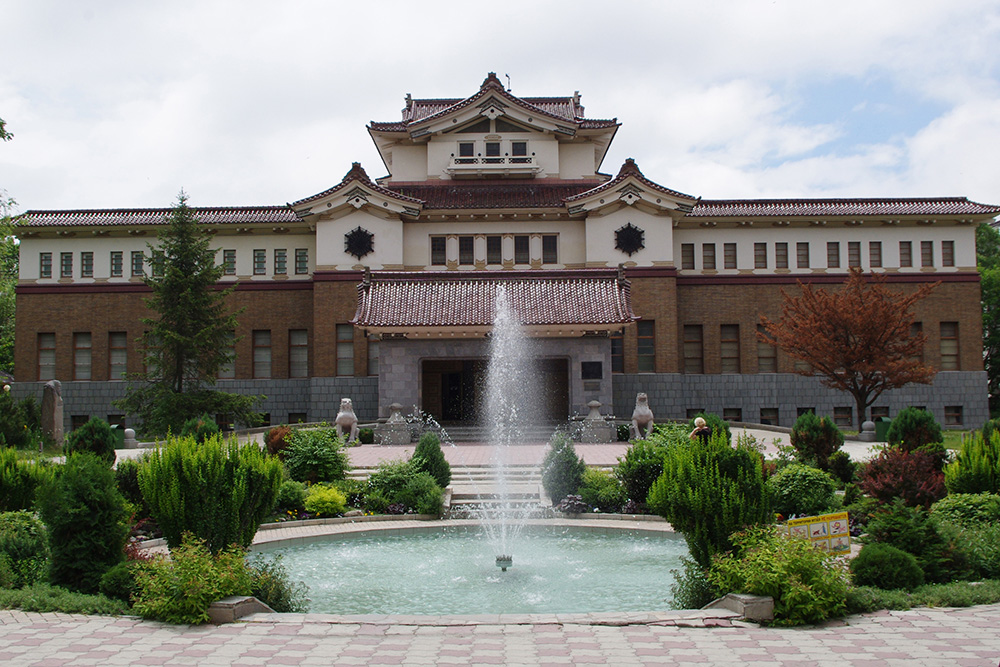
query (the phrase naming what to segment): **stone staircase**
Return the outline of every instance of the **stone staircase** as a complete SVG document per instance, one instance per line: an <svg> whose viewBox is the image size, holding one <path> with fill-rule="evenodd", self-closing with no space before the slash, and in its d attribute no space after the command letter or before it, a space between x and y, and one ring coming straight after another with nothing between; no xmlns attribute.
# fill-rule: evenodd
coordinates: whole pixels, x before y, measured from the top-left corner
<svg viewBox="0 0 1000 667"><path fill-rule="evenodd" d="M491 441L490 433L486 427L469 425L446 425L442 426L443 430L442 437L442 442L461 443L486 443ZM540 425L527 428L520 434L518 441L524 443L548 443L554 433L560 425L552 424L550 425Z"/></svg>

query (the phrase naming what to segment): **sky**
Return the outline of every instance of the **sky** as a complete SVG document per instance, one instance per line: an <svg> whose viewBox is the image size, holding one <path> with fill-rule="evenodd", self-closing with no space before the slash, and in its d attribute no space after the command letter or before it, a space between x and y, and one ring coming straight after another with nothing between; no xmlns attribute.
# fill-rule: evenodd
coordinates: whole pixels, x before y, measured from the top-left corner
<svg viewBox="0 0 1000 667"><path fill-rule="evenodd" d="M646 176L665 187L708 199L795 197L963 197L1000 205L1000 0L718 0L445 2L250 0L104 1L0 0L0 113L14 139L0 144L0 187L17 202L15 211L170 206L183 188L193 206L280 205L315 194L338 183L356 160L375 178L387 173L365 128L370 121L398 121L405 96L465 98L476 93L488 72L496 72L516 96L568 96L579 90L590 118L617 118L622 125L600 169L612 175L631 156Z"/></svg>

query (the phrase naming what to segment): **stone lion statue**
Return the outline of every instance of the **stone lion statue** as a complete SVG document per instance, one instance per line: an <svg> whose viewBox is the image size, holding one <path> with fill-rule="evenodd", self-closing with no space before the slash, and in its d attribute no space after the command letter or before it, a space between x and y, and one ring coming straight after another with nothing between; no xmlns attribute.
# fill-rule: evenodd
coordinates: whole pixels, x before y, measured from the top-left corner
<svg viewBox="0 0 1000 667"><path fill-rule="evenodd" d="M635 439L641 439L648 438L652 433L654 422L654 416L648 404L647 394L639 392L636 397L636 402L632 417L630 432L631 437Z"/></svg>
<svg viewBox="0 0 1000 667"><path fill-rule="evenodd" d="M338 437L344 436L345 432L350 434L346 442L352 442L358 440L358 420L353 409L352 400L349 398L341 398L340 408L335 420L335 426Z"/></svg>

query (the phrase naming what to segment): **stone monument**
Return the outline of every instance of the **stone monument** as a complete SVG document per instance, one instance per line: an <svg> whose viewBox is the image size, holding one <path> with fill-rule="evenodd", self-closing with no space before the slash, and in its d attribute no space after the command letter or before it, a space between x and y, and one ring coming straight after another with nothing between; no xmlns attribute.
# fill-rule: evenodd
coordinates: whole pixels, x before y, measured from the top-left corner
<svg viewBox="0 0 1000 667"><path fill-rule="evenodd" d="M637 394L635 407L633 412L630 432L630 436L634 439L643 439L647 438L652 434L654 423L654 416L648 404L648 398L646 393L641 392Z"/></svg>
<svg viewBox="0 0 1000 667"><path fill-rule="evenodd" d="M389 406L390 416L386 422L378 424L375 429L376 442L381 445L408 445L411 441L410 427L402 415L403 406L397 403L393 403Z"/></svg>
<svg viewBox="0 0 1000 667"><path fill-rule="evenodd" d="M606 421L599 411L603 403L593 400L588 403L589 413L583 420L580 439L581 443L609 443L613 441L614 429L614 425Z"/></svg>
<svg viewBox="0 0 1000 667"><path fill-rule="evenodd" d="M41 425L43 434L51 438L57 446L62 446L64 437L63 410L63 401L61 397L61 383L57 380L49 380L44 386L41 408Z"/></svg>

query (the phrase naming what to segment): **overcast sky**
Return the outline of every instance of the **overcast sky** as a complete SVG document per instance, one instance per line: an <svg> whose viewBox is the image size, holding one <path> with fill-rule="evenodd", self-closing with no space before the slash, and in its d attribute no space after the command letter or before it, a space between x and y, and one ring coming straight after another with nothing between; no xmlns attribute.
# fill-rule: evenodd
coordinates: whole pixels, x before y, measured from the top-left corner
<svg viewBox="0 0 1000 667"><path fill-rule="evenodd" d="M195 206L281 204L312 195L337 183L356 160L375 178L386 171L365 129L368 122L398 120L406 92L416 97L470 97L489 72L496 71L517 96L567 96L579 89L589 118L617 118L622 125L601 169L614 175L625 158L634 157L647 177L669 188L706 198L901 196L961 196L1000 205L1000 0L810 0L501 2L135 1L0 0L0 114L15 138L0 145L0 184L23 210L170 206L183 187Z"/></svg>

